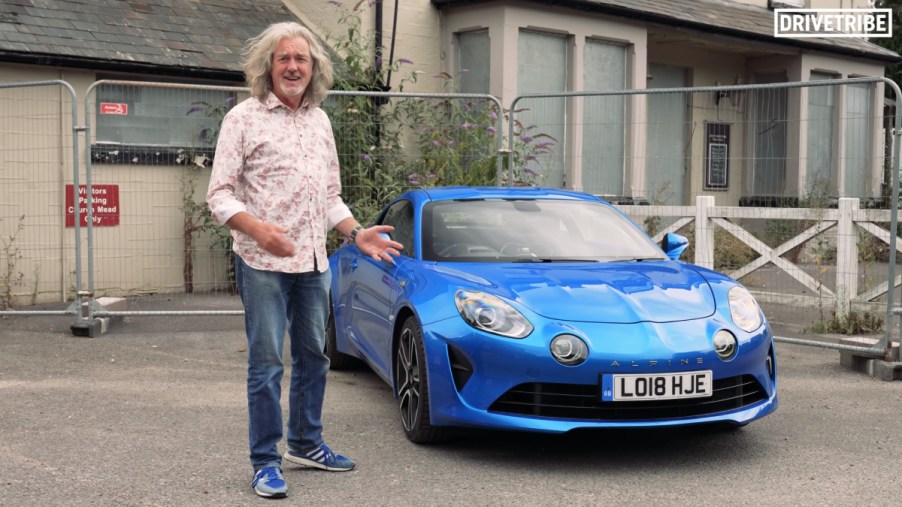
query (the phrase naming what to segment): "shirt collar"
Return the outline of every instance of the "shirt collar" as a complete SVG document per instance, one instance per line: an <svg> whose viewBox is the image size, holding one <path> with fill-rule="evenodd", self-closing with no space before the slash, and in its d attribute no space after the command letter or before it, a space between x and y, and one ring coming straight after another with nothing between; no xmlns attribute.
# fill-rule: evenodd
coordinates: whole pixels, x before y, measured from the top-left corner
<svg viewBox="0 0 902 507"><path fill-rule="evenodd" d="M264 103L268 110L272 110L278 107L282 107L289 108L271 91L270 91ZM309 108L309 101L305 99L298 110L305 110Z"/></svg>

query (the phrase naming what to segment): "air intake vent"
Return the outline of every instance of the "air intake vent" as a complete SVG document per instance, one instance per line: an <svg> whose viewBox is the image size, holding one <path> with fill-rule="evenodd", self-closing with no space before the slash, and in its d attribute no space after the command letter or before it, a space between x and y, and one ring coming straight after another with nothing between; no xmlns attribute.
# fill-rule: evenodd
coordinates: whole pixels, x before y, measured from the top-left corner
<svg viewBox="0 0 902 507"><path fill-rule="evenodd" d="M713 396L706 398L633 402L601 402L600 386L594 385L535 383L520 384L503 395L490 406L489 412L505 413L563 419L602 420L655 420L710 415L750 406L767 398L766 393L754 376L744 376L714 380L713 385Z"/></svg>

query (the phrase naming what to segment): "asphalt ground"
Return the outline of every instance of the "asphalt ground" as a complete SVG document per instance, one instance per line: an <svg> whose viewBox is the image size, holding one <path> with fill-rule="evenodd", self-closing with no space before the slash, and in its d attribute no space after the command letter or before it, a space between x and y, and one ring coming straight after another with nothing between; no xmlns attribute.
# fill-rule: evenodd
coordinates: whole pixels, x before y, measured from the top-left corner
<svg viewBox="0 0 902 507"><path fill-rule="evenodd" d="M838 351L784 343L777 345L780 406L775 413L734 432L704 428L577 432L561 436L467 430L441 446L418 446L405 440L389 388L369 370L330 373L324 412L325 435L332 448L357 460L357 470L333 474L284 464L290 497L283 500L262 500L250 490L251 469L247 457L245 382L246 350L241 316L135 316L97 338L76 337L70 332L71 316L0 318L0 506L237 506L279 502L285 505L474 506L589 505L693 505L895 506L902 503L902 384L882 381L840 367ZM139 310L241 309L236 297L154 297L128 303ZM766 308L778 336L803 337L811 315L788 308ZM42 305L41 309L64 308L60 305Z"/></svg>

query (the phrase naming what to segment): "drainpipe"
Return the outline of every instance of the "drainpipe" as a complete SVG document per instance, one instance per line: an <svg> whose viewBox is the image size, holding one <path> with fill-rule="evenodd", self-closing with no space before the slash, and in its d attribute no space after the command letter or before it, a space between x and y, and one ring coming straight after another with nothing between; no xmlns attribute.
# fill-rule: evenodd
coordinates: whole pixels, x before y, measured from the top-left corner
<svg viewBox="0 0 902 507"><path fill-rule="evenodd" d="M375 52L375 70L377 74L381 71L382 65L382 49L383 27L383 9L382 0L375 0L375 26L374 30L375 38L374 44Z"/></svg>

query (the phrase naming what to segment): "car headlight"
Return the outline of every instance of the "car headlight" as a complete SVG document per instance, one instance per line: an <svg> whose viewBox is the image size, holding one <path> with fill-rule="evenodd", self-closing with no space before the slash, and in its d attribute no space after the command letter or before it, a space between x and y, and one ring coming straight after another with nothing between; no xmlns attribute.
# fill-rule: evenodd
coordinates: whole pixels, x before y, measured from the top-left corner
<svg viewBox="0 0 902 507"><path fill-rule="evenodd" d="M755 299L744 287L736 286L729 291L728 296L731 317L734 323L741 329L747 332L751 332L758 328L762 323L760 309Z"/></svg>
<svg viewBox="0 0 902 507"><path fill-rule="evenodd" d="M524 338L532 332L533 327L526 318L510 305L497 297L486 293L466 290L459 290L455 296L455 301L458 311L467 323L477 329L512 338Z"/></svg>

